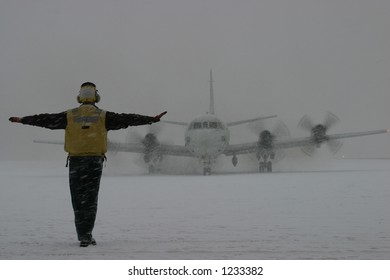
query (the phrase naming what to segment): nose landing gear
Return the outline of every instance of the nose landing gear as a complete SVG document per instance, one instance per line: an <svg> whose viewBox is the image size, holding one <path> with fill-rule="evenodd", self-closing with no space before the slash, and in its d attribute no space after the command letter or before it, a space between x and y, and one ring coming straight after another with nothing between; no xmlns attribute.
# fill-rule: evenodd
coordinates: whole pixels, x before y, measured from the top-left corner
<svg viewBox="0 0 390 280"><path fill-rule="evenodd" d="M212 158L203 158L203 175L211 175L211 167L213 162L214 162Z"/></svg>
<svg viewBox="0 0 390 280"><path fill-rule="evenodd" d="M266 172L271 173L273 170L272 160L275 159L275 153L273 152L269 153L257 153L257 157L259 164L259 171L260 173L264 173Z"/></svg>
<svg viewBox="0 0 390 280"><path fill-rule="evenodd" d="M232 163L234 167L237 166L238 162L238 159L236 155L234 154L232 158Z"/></svg>

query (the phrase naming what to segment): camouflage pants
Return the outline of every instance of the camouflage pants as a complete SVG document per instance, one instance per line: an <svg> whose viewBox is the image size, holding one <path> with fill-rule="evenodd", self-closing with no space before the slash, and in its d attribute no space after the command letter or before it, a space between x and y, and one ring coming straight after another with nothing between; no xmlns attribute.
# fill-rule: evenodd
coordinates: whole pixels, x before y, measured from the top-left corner
<svg viewBox="0 0 390 280"><path fill-rule="evenodd" d="M75 223L78 239L80 240L91 237L96 218L97 210L99 188L103 165L103 157L98 157L70 157L69 162L69 177L71 197L75 218Z"/></svg>

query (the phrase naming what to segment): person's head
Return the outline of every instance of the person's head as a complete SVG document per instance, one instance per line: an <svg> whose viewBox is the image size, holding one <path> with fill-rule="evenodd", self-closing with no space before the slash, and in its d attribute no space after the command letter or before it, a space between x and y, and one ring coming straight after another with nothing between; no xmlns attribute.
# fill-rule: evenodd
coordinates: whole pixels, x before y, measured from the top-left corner
<svg viewBox="0 0 390 280"><path fill-rule="evenodd" d="M95 84L91 82L86 82L81 85L79 93L77 97L77 101L82 104L89 103L96 103L100 101L100 96L98 93L98 91Z"/></svg>

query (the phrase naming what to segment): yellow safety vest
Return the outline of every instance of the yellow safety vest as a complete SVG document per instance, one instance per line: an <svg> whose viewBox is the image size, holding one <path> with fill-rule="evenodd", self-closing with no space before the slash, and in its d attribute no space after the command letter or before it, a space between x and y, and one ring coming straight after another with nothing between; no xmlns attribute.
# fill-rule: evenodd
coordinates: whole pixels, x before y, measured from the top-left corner
<svg viewBox="0 0 390 280"><path fill-rule="evenodd" d="M99 156L104 155L107 151L107 131L105 125L106 112L90 104L86 104L74 109L68 110L67 113L67 125L65 133L65 151L69 153L70 156Z"/></svg>

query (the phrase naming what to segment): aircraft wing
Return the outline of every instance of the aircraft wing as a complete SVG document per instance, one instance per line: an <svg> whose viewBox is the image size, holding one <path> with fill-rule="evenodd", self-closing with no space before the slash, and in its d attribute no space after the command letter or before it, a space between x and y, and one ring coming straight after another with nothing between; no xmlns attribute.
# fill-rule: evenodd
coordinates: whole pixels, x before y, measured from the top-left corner
<svg viewBox="0 0 390 280"><path fill-rule="evenodd" d="M51 144L64 145L64 141L56 141L40 140L35 140L32 142L37 143Z"/></svg>
<svg viewBox="0 0 390 280"><path fill-rule="evenodd" d="M107 146L107 150L109 151L116 152L125 152L140 153L144 153L145 148L143 144L141 143L122 143L109 141Z"/></svg>
<svg viewBox="0 0 390 280"><path fill-rule="evenodd" d="M226 123L227 126L232 126L241 124L246 123L253 122L259 120L263 120L271 118L274 118L278 116L276 115L270 115L272 116L259 117L251 119L244 120L232 122Z"/></svg>
<svg viewBox="0 0 390 280"><path fill-rule="evenodd" d="M390 133L390 130L388 129L386 130L379 130L363 132L349 133L345 133L329 135L328 136L330 140L337 139L347 138L363 136L368 135L381 134L386 133Z"/></svg>
<svg viewBox="0 0 390 280"><path fill-rule="evenodd" d="M298 147L302 147L314 145L316 144L311 137L305 137L301 138L287 138L283 139L275 140L273 144L273 150L277 150ZM231 155L237 155L242 154L255 153L258 149L258 142L254 142L250 143L237 144L229 145L223 153L228 156ZM333 140L347 138L357 137L369 135L388 133L390 132L390 130L376 130L372 131L360 132L348 133L344 133L338 134L326 135L328 140Z"/></svg>
<svg viewBox="0 0 390 280"><path fill-rule="evenodd" d="M278 116L276 115L270 115L272 116L259 117L251 119L243 120L232 122L226 123L227 126L233 126L241 124L253 122L259 120L263 120L271 118L274 118ZM188 126L188 123L184 122L174 121L164 120L159 121L162 123L166 123L183 126Z"/></svg>
<svg viewBox="0 0 390 280"><path fill-rule="evenodd" d="M180 156L193 157L193 156L185 146L161 144L154 148L153 152L156 152L162 155ZM111 142L111 140L108 144L108 151L122 152L143 153L147 152L145 150L145 146L141 143L123 143Z"/></svg>
<svg viewBox="0 0 390 280"><path fill-rule="evenodd" d="M311 145L315 145L314 141L313 141L312 137L304 137L302 138L297 138L276 140L274 144L274 149L281 149L298 147L302 147ZM327 139L327 141L340 139L347 138L359 137L363 136L379 134L389 133L389 130L375 130L371 131L359 132L346 133L334 134L326 135Z"/></svg>
<svg viewBox="0 0 390 280"><path fill-rule="evenodd" d="M184 122L173 121L161 120L160 123L167 123L177 125L184 126L188 126L188 123Z"/></svg>
<svg viewBox="0 0 390 280"><path fill-rule="evenodd" d="M162 155L181 156L192 157L192 155L189 151L185 146L175 145L159 144L154 150L154 152L156 152ZM108 144L108 151L122 152L143 153L147 152L145 150L145 146L141 143L119 143L110 141Z"/></svg>
<svg viewBox="0 0 390 280"><path fill-rule="evenodd" d="M126 152L143 153L144 151L144 146L140 143L119 143L110 141L109 140L107 149L110 151L121 151ZM40 140L35 140L32 142L36 143L53 144L61 145L64 145L64 141Z"/></svg>
<svg viewBox="0 0 390 280"><path fill-rule="evenodd" d="M119 152L143 153L145 153L145 146L141 143L122 143L110 141L108 143L108 151ZM155 151L164 155L179 156L194 157L185 146L175 145L168 145L162 144L157 147ZM64 145L64 141L58 141L38 140L34 140L34 143L55 144Z"/></svg>

